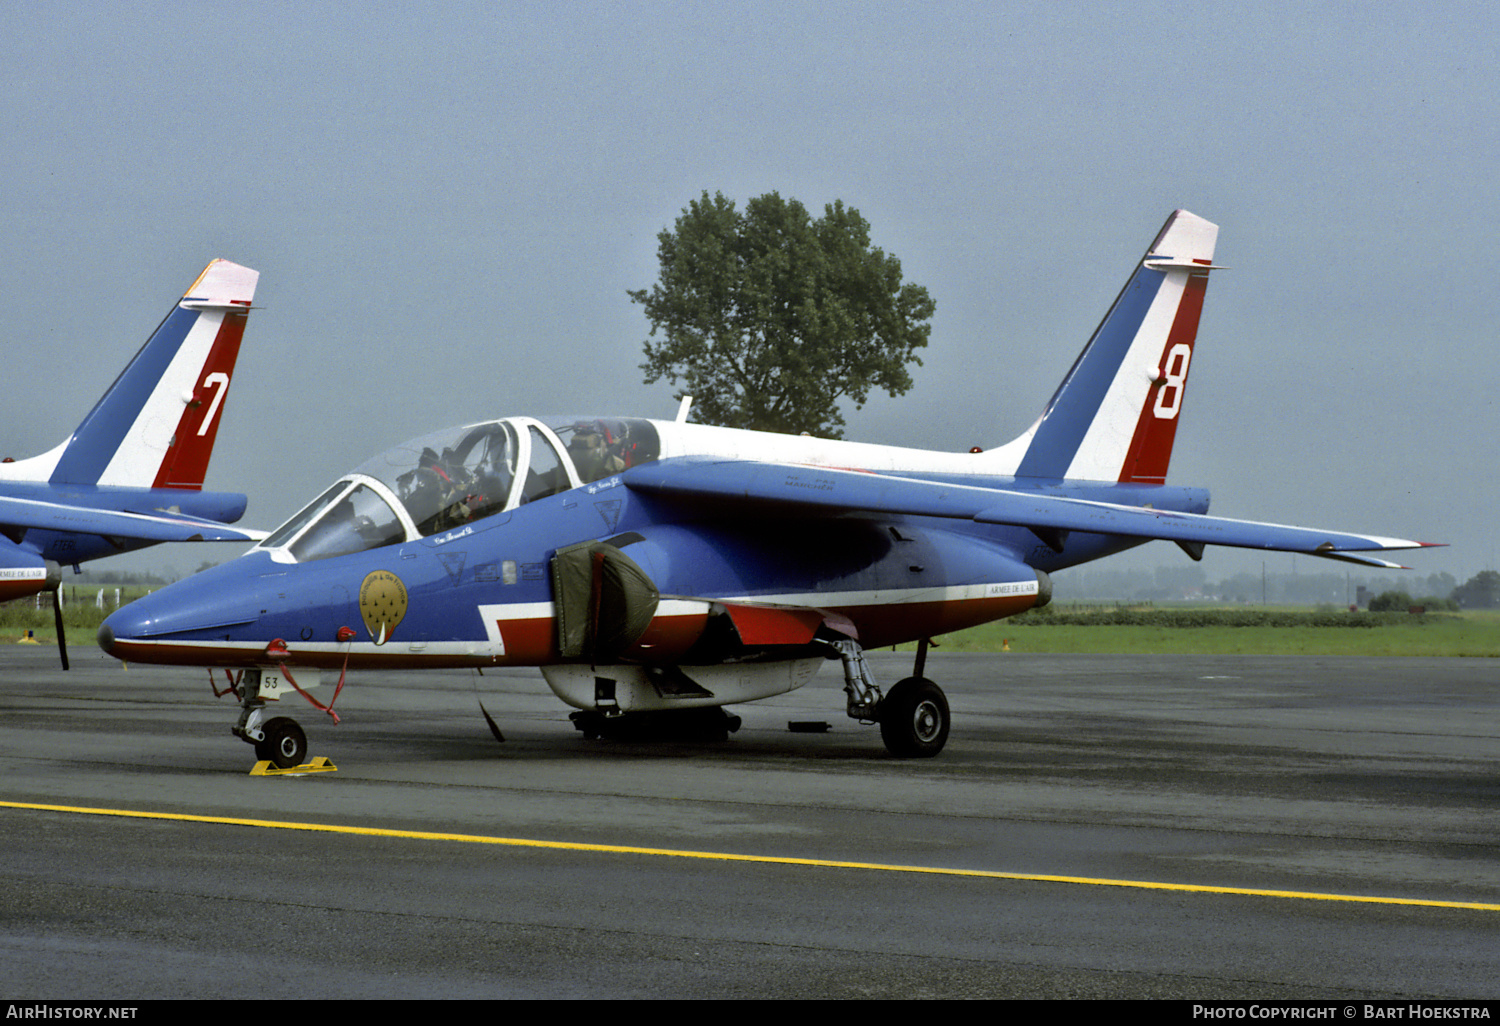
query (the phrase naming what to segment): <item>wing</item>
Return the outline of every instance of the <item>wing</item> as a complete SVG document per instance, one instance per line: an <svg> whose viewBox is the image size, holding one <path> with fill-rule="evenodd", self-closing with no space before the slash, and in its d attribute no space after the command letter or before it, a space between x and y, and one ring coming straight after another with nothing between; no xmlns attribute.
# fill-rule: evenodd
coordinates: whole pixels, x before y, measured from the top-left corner
<svg viewBox="0 0 1500 1026"><path fill-rule="evenodd" d="M137 513L99 509L32 499L0 496L0 525L102 536L160 541L258 541L267 536L266 532L232 527L218 522L178 513Z"/></svg>
<svg viewBox="0 0 1500 1026"><path fill-rule="evenodd" d="M654 462L626 471L621 480L634 491L682 500L743 502L790 509L900 514L966 519L981 523L1020 526L1047 533L1069 531L1176 541L1190 546L1207 544L1300 553L1385 568L1403 568L1397 563L1353 553L1429 547L1432 543L1223 518L1020 490L947 483L876 473L698 457L683 457Z"/></svg>

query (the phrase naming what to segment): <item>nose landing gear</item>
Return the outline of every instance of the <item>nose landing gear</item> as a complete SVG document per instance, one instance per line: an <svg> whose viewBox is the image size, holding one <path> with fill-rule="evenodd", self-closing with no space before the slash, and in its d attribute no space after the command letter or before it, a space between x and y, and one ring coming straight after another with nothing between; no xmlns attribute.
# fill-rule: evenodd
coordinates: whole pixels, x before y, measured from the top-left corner
<svg viewBox="0 0 1500 1026"><path fill-rule="evenodd" d="M248 669L240 674L238 680L232 683L233 691L240 700L241 714L231 733L253 746L258 759L271 762L276 768L285 769L296 767L307 761L308 745L305 732L293 718L281 716L265 719L266 700L261 695L261 672L256 669Z"/></svg>

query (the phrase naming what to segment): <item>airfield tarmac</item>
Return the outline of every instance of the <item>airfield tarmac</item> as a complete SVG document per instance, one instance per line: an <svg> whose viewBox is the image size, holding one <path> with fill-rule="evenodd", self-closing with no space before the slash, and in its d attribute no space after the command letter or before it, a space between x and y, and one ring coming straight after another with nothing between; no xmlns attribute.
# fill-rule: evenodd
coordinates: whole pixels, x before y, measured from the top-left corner
<svg viewBox="0 0 1500 1026"><path fill-rule="evenodd" d="M11 999L273 998L887 997L1500 998L1500 666L1494 660L932 654L927 669L948 693L955 720L947 750L934 761L900 761L885 755L876 730L846 719L836 661L803 691L737 709L745 726L726 743L585 741L535 671L355 675L338 702L341 726L306 705L290 710L338 772L288 777L250 777L253 750L229 735L235 703L211 697L205 672L119 664L80 644L67 674L47 647L0 646L0 996ZM882 683L906 675L910 656L871 654ZM477 709L476 690L508 739L493 741ZM827 720L829 733L789 733L787 721ZM19 806L166 814L162 819Z"/></svg>

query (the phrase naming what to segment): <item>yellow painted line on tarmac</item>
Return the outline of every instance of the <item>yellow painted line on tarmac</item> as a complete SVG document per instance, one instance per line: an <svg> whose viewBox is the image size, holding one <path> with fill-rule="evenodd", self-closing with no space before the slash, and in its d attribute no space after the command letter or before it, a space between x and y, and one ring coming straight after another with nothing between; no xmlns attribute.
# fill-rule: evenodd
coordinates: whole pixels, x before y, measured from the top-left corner
<svg viewBox="0 0 1500 1026"><path fill-rule="evenodd" d="M0 801L0 808L331 833L350 835L495 845L525 848L682 858L848 870L856 870L1139 889L1180 892L1489 911L1500 911L1500 904L1184 884L1173 883L860 862L540 840L454 833L404 830L325 824Z"/></svg>

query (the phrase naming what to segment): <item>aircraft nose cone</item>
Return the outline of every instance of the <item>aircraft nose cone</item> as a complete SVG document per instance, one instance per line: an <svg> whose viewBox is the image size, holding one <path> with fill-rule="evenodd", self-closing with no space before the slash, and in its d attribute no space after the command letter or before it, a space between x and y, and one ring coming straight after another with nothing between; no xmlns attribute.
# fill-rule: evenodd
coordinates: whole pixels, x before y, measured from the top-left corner
<svg viewBox="0 0 1500 1026"><path fill-rule="evenodd" d="M130 646L150 630L153 621L144 609L146 599L139 599L124 606L105 618L98 629L96 639L101 650L109 656L123 660L133 660L138 654Z"/></svg>
<svg viewBox="0 0 1500 1026"><path fill-rule="evenodd" d="M265 640L257 641L256 626L269 610L276 614L282 590L288 590L286 570L280 567L267 574L270 560L248 555L197 574L136 599L109 614L97 632L97 643L108 656L131 663L201 666L210 665L236 665L244 659L244 648L263 649ZM294 637L301 620L292 627Z"/></svg>

